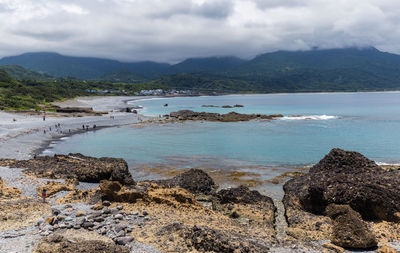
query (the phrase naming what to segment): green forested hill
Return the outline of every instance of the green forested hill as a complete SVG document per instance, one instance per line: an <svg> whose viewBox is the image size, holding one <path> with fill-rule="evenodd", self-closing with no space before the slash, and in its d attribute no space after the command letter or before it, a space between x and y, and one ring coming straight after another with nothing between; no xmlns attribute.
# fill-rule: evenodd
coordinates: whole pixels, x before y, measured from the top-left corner
<svg viewBox="0 0 400 253"><path fill-rule="evenodd" d="M233 57L191 58L174 65L151 62L124 63L112 60L80 57L70 57L52 53L29 53L18 56L4 58L0 60L0 64L20 64L26 68L57 76L69 76L89 80L97 80L116 83L145 83L145 86L157 86L205 91L220 92L301 92L324 91L356 91L379 90L400 90L400 55L382 52L374 48L347 48L345 49L313 50L305 51L281 51L262 54L250 60L243 60ZM10 72L17 80L25 79L17 76L24 76L17 71L17 75Z"/></svg>
<svg viewBox="0 0 400 253"><path fill-rule="evenodd" d="M17 80L50 80L54 79L52 76L34 71L25 68L21 66L15 65L0 65L0 69L5 71L6 72L13 78Z"/></svg>
<svg viewBox="0 0 400 253"><path fill-rule="evenodd" d="M182 86L187 88L194 87L198 89L213 84L215 89L228 87L221 84L228 82L229 90L256 92L302 92L325 91L357 91L380 90L393 90L400 89L400 56L398 55L381 52L374 48L359 49L355 48L342 49L299 51L292 52L286 51L267 53L224 71L210 73L192 74L194 81L197 77L207 82L191 81L187 75L177 75L160 79L164 83L178 88Z"/></svg>

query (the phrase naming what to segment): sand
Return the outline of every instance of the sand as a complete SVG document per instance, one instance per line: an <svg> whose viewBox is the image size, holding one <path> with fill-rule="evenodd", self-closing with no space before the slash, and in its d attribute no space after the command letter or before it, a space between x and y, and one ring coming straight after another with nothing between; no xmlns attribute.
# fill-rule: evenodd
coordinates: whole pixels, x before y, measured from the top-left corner
<svg viewBox="0 0 400 253"><path fill-rule="evenodd" d="M127 107L126 101L143 99L145 97L112 96L108 97L84 97L57 103L56 104L62 107L91 107L94 111L109 112L101 116L69 117L56 117L47 115L45 122L41 115L13 114L15 113L0 112L0 158L29 159L39 152L53 140L76 133L82 132L82 125L89 125L89 130L93 130L93 126L96 125L96 129L103 127L108 127L133 124L149 118L144 116L131 113L120 112L120 109ZM59 129L54 126L60 124Z"/></svg>

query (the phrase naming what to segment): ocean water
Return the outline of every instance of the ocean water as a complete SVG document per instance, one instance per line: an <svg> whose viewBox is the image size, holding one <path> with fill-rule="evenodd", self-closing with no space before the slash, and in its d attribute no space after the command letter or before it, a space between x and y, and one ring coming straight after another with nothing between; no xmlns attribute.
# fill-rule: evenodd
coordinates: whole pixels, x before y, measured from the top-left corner
<svg viewBox="0 0 400 253"><path fill-rule="evenodd" d="M309 166L317 162L334 147L357 151L380 163L400 163L400 92L383 92L379 93L328 93L294 94L241 95L198 97L185 97L150 99L135 101L131 104L144 106L140 113L156 116L183 109L224 113L235 111L242 113L283 114L284 118L278 120L224 123L214 122L195 122L173 123L140 127L128 126L103 129L73 136L53 144L43 153L47 154L77 152L98 157L105 156L125 158L136 177L151 178L160 170L164 172L169 169L176 169L194 167L203 167L211 170L248 172L244 179L255 177L263 183L285 171L293 171L297 167ZM230 108L200 107L204 105L214 105L218 106L240 104L244 108ZM146 172L143 168L153 168Z"/></svg>

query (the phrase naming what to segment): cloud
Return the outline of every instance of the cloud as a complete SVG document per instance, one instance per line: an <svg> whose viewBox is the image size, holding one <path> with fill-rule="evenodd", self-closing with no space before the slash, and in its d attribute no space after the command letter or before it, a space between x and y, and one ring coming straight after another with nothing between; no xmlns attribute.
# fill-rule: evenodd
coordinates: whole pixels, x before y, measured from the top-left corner
<svg viewBox="0 0 400 253"><path fill-rule="evenodd" d="M400 2L393 0L245 0L90 0L83 1L75 0L68 1L62 0L0 0L0 38L0 57L34 51L54 51L70 55L104 57L128 61L149 60L175 62L191 57L200 57L230 55L249 58L261 53L278 50L302 50L314 47L325 48L355 46L375 46L381 49L400 54L400 17L397 12L400 6Z"/></svg>

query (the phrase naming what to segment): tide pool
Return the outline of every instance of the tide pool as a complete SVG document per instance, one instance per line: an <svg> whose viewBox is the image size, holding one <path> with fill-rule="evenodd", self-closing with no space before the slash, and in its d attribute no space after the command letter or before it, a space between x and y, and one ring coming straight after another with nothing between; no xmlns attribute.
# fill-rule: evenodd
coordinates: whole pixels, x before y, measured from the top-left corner
<svg viewBox="0 0 400 253"><path fill-rule="evenodd" d="M259 173L258 180L268 180L287 170L293 170L294 167L309 166L317 162L334 147L360 152L369 158L381 163L400 163L400 93L389 92L387 93L340 93L240 95L205 97L184 97L136 101L132 104L143 106L142 114L159 115L182 109L226 113L234 110L241 113L284 114L284 118L279 120L223 123L217 122L195 122L173 123L140 127L127 126L116 128L109 128L72 136L65 140L53 144L44 154L78 152L92 156L100 157L104 156L125 158L131 169L143 177L150 176L139 172L145 167L152 167L154 172L158 168L176 168L201 167L227 171L232 170ZM200 107L204 105L233 105L242 104L244 108L228 108ZM291 117L294 115L304 115L301 117ZM167 102L169 107L164 106Z"/></svg>

